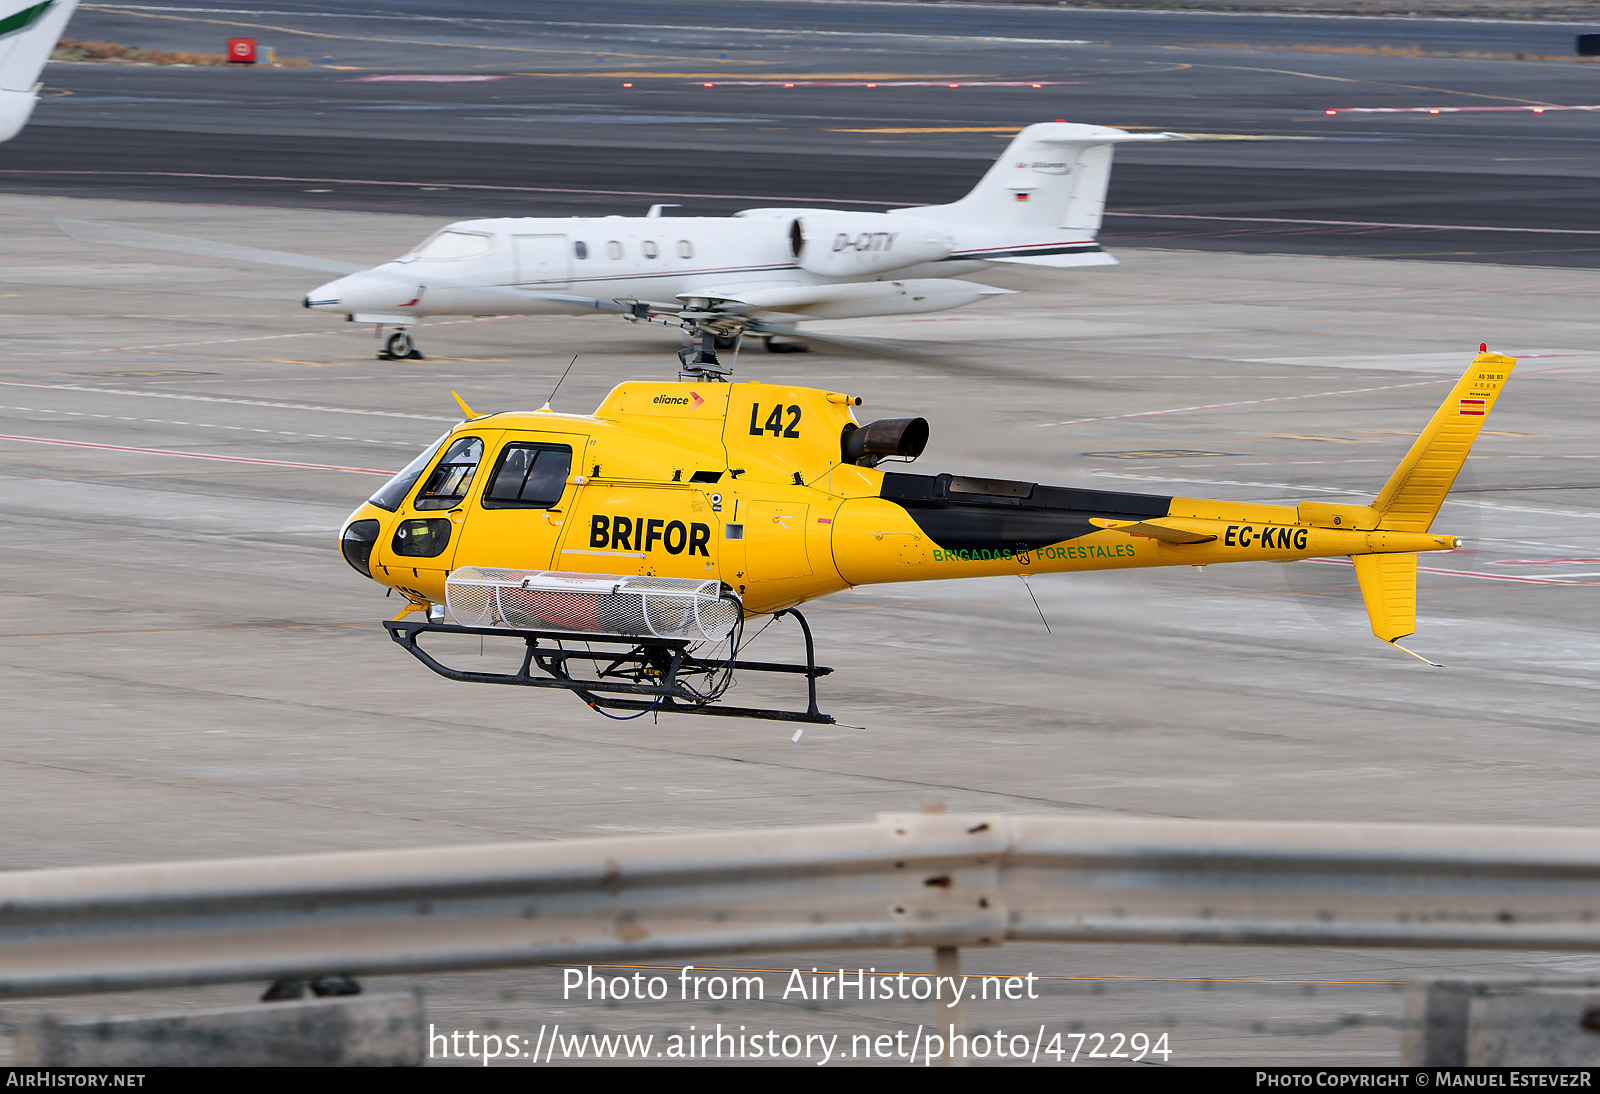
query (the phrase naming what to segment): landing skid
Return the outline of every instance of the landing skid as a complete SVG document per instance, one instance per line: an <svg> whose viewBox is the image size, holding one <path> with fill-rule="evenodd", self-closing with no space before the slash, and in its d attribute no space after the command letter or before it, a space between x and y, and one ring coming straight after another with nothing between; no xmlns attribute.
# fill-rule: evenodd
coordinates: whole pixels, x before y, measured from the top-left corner
<svg viewBox="0 0 1600 1094"><path fill-rule="evenodd" d="M791 615L799 622L805 639L807 662L803 665L745 661L732 656L732 672L764 672L805 675L809 703L806 711L724 706L718 701L729 677L730 660L696 656L687 640L470 627L406 619L383 623L393 640L437 674L456 681L562 689L575 693L593 708L645 712L696 714L833 725L836 719L818 711L815 679L832 673L832 668L815 665L812 634L804 617L793 608L776 613L775 618ZM520 669L514 674L459 670L444 665L421 647L419 639L424 632L521 639L525 645ZM571 670L589 662L595 671L586 678L576 678ZM626 647L620 650L590 649L594 646ZM698 689L691 680L706 685Z"/></svg>

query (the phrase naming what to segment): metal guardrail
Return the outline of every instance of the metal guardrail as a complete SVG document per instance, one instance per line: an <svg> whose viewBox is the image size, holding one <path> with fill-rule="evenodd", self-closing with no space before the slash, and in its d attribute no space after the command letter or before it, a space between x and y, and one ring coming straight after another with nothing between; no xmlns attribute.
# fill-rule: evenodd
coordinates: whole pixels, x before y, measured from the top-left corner
<svg viewBox="0 0 1600 1094"><path fill-rule="evenodd" d="M953 948L1016 941L1197 943L1600 950L1600 829L1234 822L988 815L882 815L873 823L0 873L0 997L331 975L373 975L532 965L610 963L716 953L893 947Z"/></svg>

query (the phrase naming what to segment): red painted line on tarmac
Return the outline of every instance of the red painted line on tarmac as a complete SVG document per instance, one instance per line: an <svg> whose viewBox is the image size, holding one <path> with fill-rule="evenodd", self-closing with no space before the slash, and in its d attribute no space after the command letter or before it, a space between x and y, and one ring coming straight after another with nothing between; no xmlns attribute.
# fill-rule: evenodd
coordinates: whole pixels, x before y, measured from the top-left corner
<svg viewBox="0 0 1600 1094"><path fill-rule="evenodd" d="M395 474L395 470L359 468L354 467L239 457L205 453L70 441L58 439L11 435L0 435L0 441L10 441L45 444L142 454L148 454L298 469L306 469L390 476Z"/></svg>
<svg viewBox="0 0 1600 1094"><path fill-rule="evenodd" d="M1162 416L1288 401L1366 393L1380 391L1457 383L1457 377L1447 379L1298 395L1287 396L1195 406L1047 423L1040 423L1038 427L1054 427L1114 420L1133 419L1156 416Z"/></svg>
<svg viewBox="0 0 1600 1094"><path fill-rule="evenodd" d="M1519 559L1493 560L1490 564L1505 566L1534 566L1557 565L1585 565L1600 564L1600 558L1581 558L1535 559Z"/></svg>
<svg viewBox="0 0 1600 1094"><path fill-rule="evenodd" d="M511 78L507 75L375 75L347 79L340 82L412 82L435 83L479 82L495 81Z"/></svg>
<svg viewBox="0 0 1600 1094"><path fill-rule="evenodd" d="M1126 212L1108 212L1103 216L1114 217L1225 222L1258 223L1442 231L1496 232L1511 233L1600 235L1600 230L1560 229L1401 223L1254 217L1236 217Z"/></svg>
<svg viewBox="0 0 1600 1094"><path fill-rule="evenodd" d="M724 87L862 87L868 88L889 87L1032 87L1082 85L1090 81L1030 81L1026 80L1008 81L978 81L972 80L942 81L848 81L802 80L785 81L774 79L765 80L733 81L720 80L710 82L688 81L683 86Z"/></svg>

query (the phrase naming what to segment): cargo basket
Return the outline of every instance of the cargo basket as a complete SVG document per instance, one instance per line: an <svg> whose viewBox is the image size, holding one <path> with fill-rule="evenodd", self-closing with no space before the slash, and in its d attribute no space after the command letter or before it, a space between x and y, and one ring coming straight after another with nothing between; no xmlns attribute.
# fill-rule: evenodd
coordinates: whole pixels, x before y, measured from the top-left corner
<svg viewBox="0 0 1600 1094"><path fill-rule="evenodd" d="M465 567L453 571L446 582L446 605L453 620L463 627L502 627L515 630L543 630L717 642L725 640L742 617L742 606L734 594L724 592L718 580Z"/></svg>

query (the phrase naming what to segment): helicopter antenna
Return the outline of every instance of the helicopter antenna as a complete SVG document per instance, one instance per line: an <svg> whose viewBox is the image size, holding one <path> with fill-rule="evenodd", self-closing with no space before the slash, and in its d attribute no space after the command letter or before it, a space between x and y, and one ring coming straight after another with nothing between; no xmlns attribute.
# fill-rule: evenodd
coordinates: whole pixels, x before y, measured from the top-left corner
<svg viewBox="0 0 1600 1094"><path fill-rule="evenodd" d="M541 409L546 410L551 410L551 404L555 395L575 364L579 355L575 354L571 361L553 389L545 404Z"/></svg>
<svg viewBox="0 0 1600 1094"><path fill-rule="evenodd" d="M1026 575L1019 575L1042 621L1046 627L1047 634L1053 634L1046 618L1028 582Z"/></svg>

